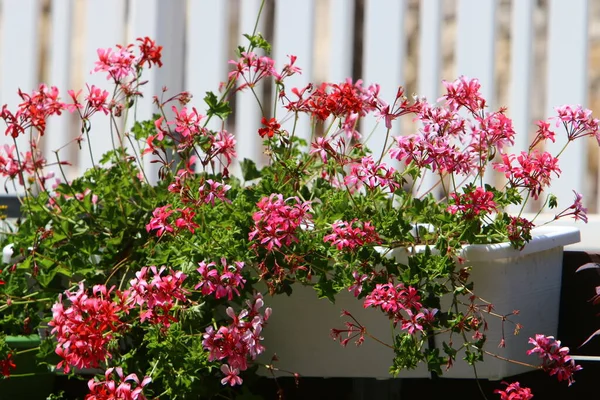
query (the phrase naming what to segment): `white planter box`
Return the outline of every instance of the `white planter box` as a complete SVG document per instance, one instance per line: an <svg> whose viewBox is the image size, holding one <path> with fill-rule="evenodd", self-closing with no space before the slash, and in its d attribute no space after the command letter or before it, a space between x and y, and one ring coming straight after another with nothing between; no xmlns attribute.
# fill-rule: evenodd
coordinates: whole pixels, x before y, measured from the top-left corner
<svg viewBox="0 0 600 400"><path fill-rule="evenodd" d="M533 230L533 239L520 251L513 248L507 243L490 245L473 245L465 247L462 255L472 267L471 279L475 283L474 292L480 297L494 304L497 314L506 314L518 309L520 314L509 318L514 321L524 326L517 336L513 335L514 325L510 323L505 323L506 348L498 348L502 335L500 319L492 316L487 317L488 325L486 350L506 358L538 365L538 356L527 356L526 351L533 347L527 341L536 334L543 334L556 337L558 324L564 246L579 242L580 234L576 227L547 226ZM487 379L496 380L532 370L528 367L500 360L490 356L484 356L484 362L476 364L478 377ZM474 378L473 368L462 359L463 354L459 353L455 365L442 376L448 378ZM442 341L447 340L449 335L440 335L435 338L436 346L442 349ZM457 344L458 337L454 337Z"/></svg>
<svg viewBox="0 0 600 400"><path fill-rule="evenodd" d="M530 346L527 339L537 333L555 336L557 332L562 268L563 246L579 242L579 230L574 227L553 227L535 228L533 240L521 251L514 249L507 243L488 245L471 245L464 248L462 255L473 268L471 274L476 295L493 303L498 314L506 314L518 308L520 315L510 318L524 326L517 337L512 334L514 325L506 322L505 329L506 348L497 348L501 338L501 320L488 316L487 350L504 357L535 364L537 357L525 355ZM352 377L390 379L389 369L395 356L392 350L367 337L359 348L351 340L345 348L330 337L331 328L343 328L347 318L340 318L341 310L347 310L377 338L391 344L393 340L390 320L381 312L373 308L363 309L363 300L357 300L347 290L336 296L336 303L332 304L326 299L318 299L313 288L295 285L292 296L282 295L264 298L266 305L273 308L273 313L263 333L266 350L260 360L268 364L270 355L276 353L279 359L275 366L308 377ZM529 372L529 368L485 356L485 362L477 364L478 377L494 380L524 372ZM452 369L444 372L443 378L474 378L473 368L464 361L460 352ZM417 369L400 373L399 378L426 378L431 376L424 364ZM449 333L435 336L436 347L442 348L442 341L449 339ZM454 336L455 345L462 343L462 338Z"/></svg>

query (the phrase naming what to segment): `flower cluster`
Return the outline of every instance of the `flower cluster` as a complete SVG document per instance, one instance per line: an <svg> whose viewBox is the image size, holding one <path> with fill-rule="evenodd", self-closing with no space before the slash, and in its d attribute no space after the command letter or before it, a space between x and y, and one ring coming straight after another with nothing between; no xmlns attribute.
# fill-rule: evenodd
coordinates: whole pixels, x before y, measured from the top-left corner
<svg viewBox="0 0 600 400"><path fill-rule="evenodd" d="M401 323L401 329L406 331L411 335L418 331L423 332L423 324L431 324L438 309L429 310L424 308L420 302L420 296L417 289L411 286L406 287L401 282L395 286L389 282L385 284L377 284L375 288L365 297L364 308L373 307L378 307L385 313L389 315L395 325Z"/></svg>
<svg viewBox="0 0 600 400"><path fill-rule="evenodd" d="M324 242L329 242L339 250L347 249L351 251L366 244L378 244L381 240L372 224L368 221L362 222L355 219L351 221L337 221L332 224L332 233L324 237Z"/></svg>
<svg viewBox="0 0 600 400"><path fill-rule="evenodd" d="M275 248L280 248L283 246L290 246L292 243L299 242L296 234L298 228L303 224L307 224L311 221L310 206L310 202L304 201L303 203L298 197L284 199L282 194L272 194L268 197L263 198L256 204L260 211L255 212L252 217L254 222L254 228L249 234L249 240L256 240L262 246L271 251ZM288 201L291 205L287 205Z"/></svg>
<svg viewBox="0 0 600 400"><path fill-rule="evenodd" d="M493 193L487 191L481 187L478 187L474 190L461 195L454 193L450 194L454 202L448 207L448 211L452 214L459 212L467 219L472 219L482 213L489 213L497 211L497 204L493 201L494 195Z"/></svg>
<svg viewBox="0 0 600 400"><path fill-rule="evenodd" d="M206 296L214 294L216 299L225 298L232 300L234 295L240 296L239 289L243 287L246 281L243 277L241 272L244 266L244 262L235 261L233 265L228 265L226 258L221 258L222 272L220 272L215 263L211 262L207 264L205 261L200 262L197 270L201 275L200 281L195 287L196 290L201 289L202 294Z"/></svg>
<svg viewBox="0 0 600 400"><path fill-rule="evenodd" d="M175 271L171 269L164 276L163 273L167 268L163 266L158 271L155 265L150 267L144 267L135 274L136 278L131 280L130 297L135 305L140 306L140 321L143 322L147 320L153 324L161 325L165 328L168 328L172 322L178 321L172 314L175 301L186 302L188 293L183 287L183 283L187 276L181 271ZM149 276L151 271L154 276Z"/></svg>
<svg viewBox="0 0 600 400"><path fill-rule="evenodd" d="M227 326L222 326L215 330L211 325L206 330L202 344L209 353L209 360L226 360L227 364L222 365L221 370L226 376L221 382L233 386L242 383L242 379L237 375L248 368L248 359L253 360L265 350L261 343L262 339L261 334L263 327L271 314L271 309L267 307L262 315L260 309L264 306L263 295L257 294L252 301L247 301L247 309L243 309L237 314L230 306L226 311L232 322Z"/></svg>
<svg viewBox="0 0 600 400"><path fill-rule="evenodd" d="M502 382L503 384L507 386L506 389L502 390L498 389L493 392L499 394L501 400L529 400L533 398L533 394L532 394L530 389L525 387L521 387L519 382L510 383Z"/></svg>
<svg viewBox="0 0 600 400"><path fill-rule="evenodd" d="M536 334L534 338L529 338L529 343L534 345L533 349L527 351L528 356L536 352L543 362L541 368L552 376L555 375L559 381L567 381L570 386L574 382L573 373L582 369L582 367L575 364L574 360L569 355L569 347L561 347L561 342L553 337L540 334Z"/></svg>
<svg viewBox="0 0 600 400"><path fill-rule="evenodd" d="M103 381L99 381L95 379L88 380L88 385L90 392L86 395L85 400L109 400L113 399L126 400L147 400L142 391L146 385L151 382L151 378L147 376L141 381L135 373L124 376L123 369L119 367L115 368L108 368L105 372Z"/></svg>
<svg viewBox="0 0 600 400"><path fill-rule="evenodd" d="M127 293L115 292L114 287L109 289L102 285L96 285L89 294L85 289L83 283L80 283L76 292L68 291L64 293L70 304L66 309L62 301L62 294L52 308L52 320L47 324L52 327L52 333L58 341L56 352L63 360L56 366L59 368L63 367L65 372L69 372L71 367L80 368L96 368L108 358L112 357L108 347L110 343L125 327L121 317L129 311L130 306L127 301ZM113 292L116 300L111 299Z"/></svg>

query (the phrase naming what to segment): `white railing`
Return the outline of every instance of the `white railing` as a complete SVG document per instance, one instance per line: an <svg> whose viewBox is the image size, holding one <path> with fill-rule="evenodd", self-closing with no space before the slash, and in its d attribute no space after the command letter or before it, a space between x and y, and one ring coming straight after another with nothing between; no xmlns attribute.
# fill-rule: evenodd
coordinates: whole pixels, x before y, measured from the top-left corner
<svg viewBox="0 0 600 400"><path fill-rule="evenodd" d="M411 89L433 101L441 95L441 79L452 80L461 75L480 78L483 94L493 109L505 104L518 132L515 150L525 150L534 119L552 115L554 106L570 103L588 104L588 10L588 0L549 0L541 5L535 0L514 0L509 4L495 0L269 0L259 28L273 43L273 58L282 64L290 53L297 55L304 74L292 77L288 85L301 86L312 80L341 81L357 72L366 83L381 83L383 99L392 99L398 86L407 82ZM166 85L173 94L184 89L196 95L194 103L201 110L205 91L215 91L228 72L227 60L234 57L231 44L243 41L241 34L252 30L261 0L18 0L2 0L0 20L0 103L13 108L18 104L17 88L29 92L43 81L62 89L81 88L86 83L109 87L102 75L90 75L96 56L96 49L133 42L139 36L150 36L163 46L164 68L150 70L144 99L138 107L138 117L150 117L153 111L152 98ZM573 187L583 192L591 211L598 212L600 197L597 192L598 165L588 165L588 146L582 142L573 145L562 157L562 174L551 190L566 202L572 198ZM238 96L234 124L227 127L237 134L240 157L259 158L262 150L255 134L261 118L250 96ZM50 120L44 144L47 158L54 159L53 151L77 135L77 126L65 117ZM92 147L98 155L111 148L108 121L93 120ZM541 44L536 41L535 13L547 14L547 57L541 62L533 53ZM600 248L593 234L599 218L593 217L584 234L583 248ZM73 173L78 173L91 165L87 152L75 153ZM499 74L498 66L506 63L496 50L508 46L510 58L507 74ZM381 147L383 139L375 135L369 147ZM541 97L544 105L537 111L530 106ZM398 135L409 131L398 124L393 134ZM507 87L509 96L503 100L498 92L506 92ZM12 140L1 135L0 145ZM366 123L362 130L367 132L374 128ZM449 34L455 38L445 42Z"/></svg>

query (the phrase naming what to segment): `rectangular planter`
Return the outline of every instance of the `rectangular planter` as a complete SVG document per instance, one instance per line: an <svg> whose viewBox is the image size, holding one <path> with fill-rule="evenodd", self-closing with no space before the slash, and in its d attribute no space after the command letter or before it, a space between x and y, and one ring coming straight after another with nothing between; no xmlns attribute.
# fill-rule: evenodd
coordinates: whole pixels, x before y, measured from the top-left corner
<svg viewBox="0 0 600 400"><path fill-rule="evenodd" d="M552 226L535 229L532 241L520 251L513 248L508 243L464 246L461 256L468 260L465 265L472 266L471 276L478 296L494 304L496 313L506 314L518 309L520 314L510 318L524 326L518 336L513 335L514 325L505 322L506 348L497 348L502 336L501 321L488 315L487 350L504 357L537 365L537 357L525 355L529 348L528 339L536 334L555 335L557 331L561 281L563 246L579 242L579 232L576 228ZM344 377L390 379L389 368L394 357L392 350L368 338L357 348L351 340L345 349L330 337L331 328L343 328L344 319L340 318L341 310L348 310L376 337L387 343L393 343L391 323L379 310L362 308L363 301L355 298L347 291L339 292L333 305L326 299L318 299L313 288L295 285L292 296L282 295L264 298L266 305L273 308L273 313L263 333L266 350L260 361L268 363L270 355L276 353L280 361L276 363L276 367L308 377ZM532 370L528 368L486 356L484 362L476 364L479 378L494 380ZM452 369L443 372L445 378L475 378L473 369L463 359L460 352ZM402 372L398 378L427 378L431 376L423 364L415 370ZM448 333L435 336L436 347L442 348L442 342L451 339ZM463 340L455 335L454 342L459 345Z"/></svg>

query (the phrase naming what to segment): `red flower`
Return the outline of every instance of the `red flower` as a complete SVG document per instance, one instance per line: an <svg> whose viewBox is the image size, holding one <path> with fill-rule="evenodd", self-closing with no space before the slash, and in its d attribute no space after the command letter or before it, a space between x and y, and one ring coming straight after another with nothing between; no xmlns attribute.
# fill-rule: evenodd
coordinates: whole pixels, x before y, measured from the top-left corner
<svg viewBox="0 0 600 400"><path fill-rule="evenodd" d="M275 134L279 132L280 126L280 125L275 118L271 118L271 119L267 121L265 117L262 117L261 123L266 127L262 128L261 127L258 131L258 132L262 139L266 136L270 138L272 138Z"/></svg>
<svg viewBox="0 0 600 400"><path fill-rule="evenodd" d="M16 366L12 357L12 353L8 353L5 359L1 360L0 361L0 373L5 377L9 377L12 370L16 368Z"/></svg>
<svg viewBox="0 0 600 400"><path fill-rule="evenodd" d="M154 40L153 40L148 37L142 38L137 38L138 44L140 50L141 56L138 62L138 67L142 67L144 63L148 63L149 68L151 68L153 64L157 65L158 67L162 67L161 54L163 47L161 46L157 46Z"/></svg>

